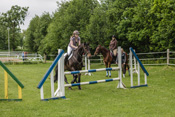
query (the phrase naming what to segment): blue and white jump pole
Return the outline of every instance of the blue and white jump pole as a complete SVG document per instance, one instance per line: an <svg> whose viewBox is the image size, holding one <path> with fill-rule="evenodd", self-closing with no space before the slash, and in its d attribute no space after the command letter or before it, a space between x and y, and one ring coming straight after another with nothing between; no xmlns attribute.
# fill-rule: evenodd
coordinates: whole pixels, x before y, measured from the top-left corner
<svg viewBox="0 0 175 117"><path fill-rule="evenodd" d="M135 88L140 87L148 86L147 83L147 76L149 76L148 72L147 71L137 56L135 52L131 46L130 49L130 68L131 72L130 70L131 76L130 74L131 80L131 88ZM145 82L142 86L140 83L140 67L141 67L144 73L144 78ZM137 73L138 79L138 85L137 86L133 86L133 73ZM133 69L133 55L134 57L135 61L134 59L134 65L135 69ZM138 66L136 70L136 61L135 60L137 60L137 64Z"/></svg>

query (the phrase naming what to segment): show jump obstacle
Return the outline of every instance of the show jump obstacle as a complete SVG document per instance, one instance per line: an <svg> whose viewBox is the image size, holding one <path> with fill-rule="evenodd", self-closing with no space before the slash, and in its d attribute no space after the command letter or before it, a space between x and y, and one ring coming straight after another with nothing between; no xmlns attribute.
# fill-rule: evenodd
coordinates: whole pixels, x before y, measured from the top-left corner
<svg viewBox="0 0 175 117"><path fill-rule="evenodd" d="M107 82L118 80L119 82L117 88L125 88L124 84L122 82L122 75L121 58L121 47L118 47L118 54L119 60L118 67L112 68L110 68L94 69L88 70L74 71L68 72L64 72L64 58L63 54L64 52L63 50L59 50L58 55L46 73L43 78L38 85L37 88L40 89L41 99L42 100L46 101L48 100L52 100L61 98L65 98L65 87L77 86L81 85L94 84L98 83ZM88 73L102 71L109 71L112 70L118 70L118 77L116 78L100 80L87 82L84 82L72 84L64 84L64 75L73 74L84 73ZM51 73L51 98L44 99L44 96L43 85L50 73ZM58 61L58 87L56 91L54 93L54 86L53 69L54 67L57 63Z"/></svg>
<svg viewBox="0 0 175 117"><path fill-rule="evenodd" d="M22 88L24 88L24 86L16 77L4 64L0 61L0 65L4 70L4 76L5 80L4 84L5 88L5 99L0 99L0 101L22 101ZM8 99L8 73L14 81L18 84L18 99Z"/></svg>
<svg viewBox="0 0 175 117"><path fill-rule="evenodd" d="M147 83L147 76L149 76L148 72L147 71L137 56L135 52L131 46L130 48L130 68L131 72L130 70L131 74L131 77L130 75L131 79L131 88L135 88L140 87L148 86ZM141 85L140 82L140 67L141 67L144 73L144 75L145 79L144 77L145 84ZM133 73L137 73L138 79L138 85L137 86L133 86ZM133 67L133 55L134 57L134 70ZM139 67L136 67L136 60L137 62L137 66Z"/></svg>

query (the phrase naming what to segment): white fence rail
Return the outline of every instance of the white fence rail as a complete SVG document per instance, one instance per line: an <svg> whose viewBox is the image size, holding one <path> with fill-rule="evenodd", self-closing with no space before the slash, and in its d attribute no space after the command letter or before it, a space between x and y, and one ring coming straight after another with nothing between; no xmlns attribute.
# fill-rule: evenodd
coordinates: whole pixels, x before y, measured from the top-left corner
<svg viewBox="0 0 175 117"><path fill-rule="evenodd" d="M136 53L140 59L144 66L145 65L175 65L175 51L170 51L168 48L167 51L161 52L155 52L141 53L137 53L137 50ZM96 57L95 60L93 55L90 59L92 65L93 64L96 63L94 64L100 63L98 64L103 64L103 57L102 55L98 55L98 60Z"/></svg>
<svg viewBox="0 0 175 117"><path fill-rule="evenodd" d="M5 62L30 62L39 61L43 61L43 57L39 54L35 53L29 53L25 54L21 51L13 51L11 52L0 52L0 61Z"/></svg>

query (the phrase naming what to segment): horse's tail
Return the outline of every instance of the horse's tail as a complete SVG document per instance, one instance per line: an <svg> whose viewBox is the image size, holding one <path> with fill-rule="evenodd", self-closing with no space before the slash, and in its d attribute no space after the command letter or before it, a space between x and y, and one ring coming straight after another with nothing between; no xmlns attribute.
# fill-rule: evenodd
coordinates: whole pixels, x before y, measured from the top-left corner
<svg viewBox="0 0 175 117"><path fill-rule="evenodd" d="M58 64L57 64L54 70L55 70L54 81L55 83L58 79Z"/></svg>
<svg viewBox="0 0 175 117"><path fill-rule="evenodd" d="M66 55L64 60L64 64L65 66L68 62L68 57L70 56Z"/></svg>

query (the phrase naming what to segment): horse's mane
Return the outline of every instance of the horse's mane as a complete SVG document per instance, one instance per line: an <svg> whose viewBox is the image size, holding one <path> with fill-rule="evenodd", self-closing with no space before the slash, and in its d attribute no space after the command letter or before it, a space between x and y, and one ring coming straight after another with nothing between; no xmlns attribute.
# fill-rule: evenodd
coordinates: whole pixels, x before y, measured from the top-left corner
<svg viewBox="0 0 175 117"><path fill-rule="evenodd" d="M102 49L106 51L110 51L108 49L103 46L99 45L101 49L102 51Z"/></svg>

